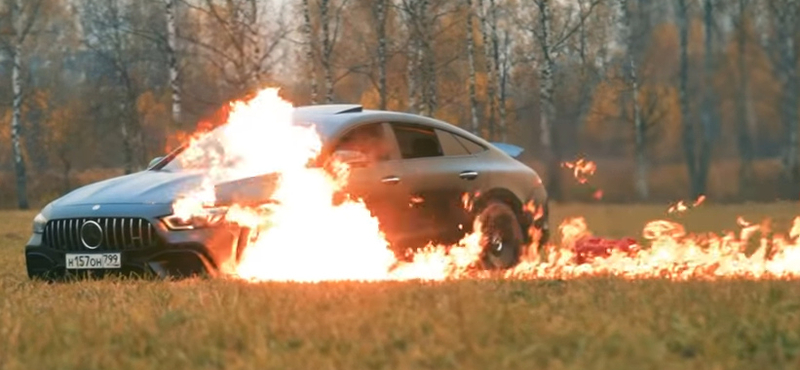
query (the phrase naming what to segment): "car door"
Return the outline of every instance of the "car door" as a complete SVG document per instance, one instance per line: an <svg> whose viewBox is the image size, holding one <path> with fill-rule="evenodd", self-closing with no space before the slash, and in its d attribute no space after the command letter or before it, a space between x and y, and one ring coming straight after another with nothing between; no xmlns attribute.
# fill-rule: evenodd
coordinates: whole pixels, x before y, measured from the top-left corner
<svg viewBox="0 0 800 370"><path fill-rule="evenodd" d="M457 241L463 234L463 230L468 227L469 215L464 209L463 200L464 194L471 194L481 189L484 179L475 168L477 164L472 154L448 131L416 123L391 122L392 133L395 137L402 164L401 180L410 192L409 197L409 214L408 227L417 238L449 244Z"/></svg>
<svg viewBox="0 0 800 370"><path fill-rule="evenodd" d="M399 155L396 144L387 124L382 122L360 124L343 133L339 139L334 141L333 152L354 151L364 154L367 158L367 163L350 165L345 192L354 198L362 199L373 215L378 219L381 229L386 235L390 242L394 241L396 235L402 234L405 222L409 217L407 203L409 191L405 184L401 181L397 170Z"/></svg>

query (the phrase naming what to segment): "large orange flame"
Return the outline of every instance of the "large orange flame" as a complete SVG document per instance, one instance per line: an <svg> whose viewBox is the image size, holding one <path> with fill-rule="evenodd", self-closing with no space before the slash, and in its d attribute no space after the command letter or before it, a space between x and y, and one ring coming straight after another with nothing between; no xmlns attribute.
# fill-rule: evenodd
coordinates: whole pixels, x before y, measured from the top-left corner
<svg viewBox="0 0 800 370"><path fill-rule="evenodd" d="M481 255L481 236L478 231L467 235L455 246L430 245L413 255L410 262L399 262L390 250L377 221L359 199L351 199L335 204L331 201L335 192L345 186L348 168L338 163L333 175L305 165L319 155L322 143L314 128L294 125L291 118L294 107L278 96L278 89L265 89L248 101L234 103L221 139L217 140L203 133L191 139L185 155L186 166L200 165L205 174L202 186L185 194L173 204L175 213L188 219L215 203L213 185L221 182L271 173L280 173L273 196L275 202L259 206L236 204L228 208L224 220L260 230L254 240L246 249L239 262L230 264L229 275L248 280L314 281L335 280L399 280L414 279L437 280L470 277L498 276L474 268ZM748 243L763 227L740 220L741 234L690 236L680 224L668 221L651 221L644 226L642 244L633 239L612 240L592 235L584 218L568 218L559 226L561 243L538 246L540 230L528 230L532 241L519 266L501 273L508 278L528 279L545 278L569 278L598 275L613 275L631 278L661 278L678 279L735 277L758 278L800 278L800 216L786 236L770 236L762 232L755 253L746 253ZM574 170L577 179L583 183L596 169L592 161L580 160L564 165ZM529 204L525 208L535 219L543 215L541 208ZM464 194L464 207L471 210L476 194ZM411 199L411 206L425 199ZM475 224L472 230L481 230L480 225Z"/></svg>

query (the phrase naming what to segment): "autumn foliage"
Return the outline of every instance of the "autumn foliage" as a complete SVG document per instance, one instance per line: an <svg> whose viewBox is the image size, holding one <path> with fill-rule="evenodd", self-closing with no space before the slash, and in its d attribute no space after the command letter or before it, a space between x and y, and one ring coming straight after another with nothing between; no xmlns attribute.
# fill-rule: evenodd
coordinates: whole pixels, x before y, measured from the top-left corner
<svg viewBox="0 0 800 370"><path fill-rule="evenodd" d="M83 184L124 173L127 167L142 169L150 160L178 146L187 133L224 122L228 102L266 86L281 86L283 95L298 105L310 104L312 88L317 90L317 102L325 102L329 84L332 103L357 103L376 109L384 99L388 109L425 113L467 129L471 126L469 84L474 81L480 135L497 142L505 131L508 142L527 148L523 160L546 176L563 176L559 185L563 201L595 202L672 201L691 197L683 147L683 120L700 123L705 112L700 95L710 87L718 123L705 195L716 202L785 199L787 141L791 79L797 79L798 51L794 50L794 74L780 42L790 36L800 46L799 32L786 32L787 17L797 17L798 7L762 1L713 1L713 74L707 75L704 7L693 2L688 9L687 86L681 91L680 31L671 2L628 1L634 38L619 39L619 0L550 2L555 57L553 143L561 163L585 156L597 163L594 175L585 183L575 181L569 168L559 167L561 173L548 173L541 142L541 41L538 25L541 1L473 0L471 9L462 2L427 0L380 1L385 5L384 56L379 55L378 1L309 0L309 34L303 32L302 1L149 1L134 7L122 0L81 0L69 7L60 2L37 0L42 4L33 14L30 7L0 6L0 20L34 19L22 49L21 147L27 171L27 193L34 204L41 204ZM0 22L0 129L0 207L16 206L11 131L13 109L12 60L17 23ZM629 54L635 62L649 189L647 200L637 197L633 106ZM177 60L182 114L176 117L169 74L171 56ZM174 6L177 46L168 54L168 19L164 17L164 3ZM465 22L469 11L473 12L474 76L470 76ZM688 117L681 113L681 93L689 94ZM504 109L506 128L501 127L500 106ZM385 72L385 87L381 82L381 67Z"/></svg>

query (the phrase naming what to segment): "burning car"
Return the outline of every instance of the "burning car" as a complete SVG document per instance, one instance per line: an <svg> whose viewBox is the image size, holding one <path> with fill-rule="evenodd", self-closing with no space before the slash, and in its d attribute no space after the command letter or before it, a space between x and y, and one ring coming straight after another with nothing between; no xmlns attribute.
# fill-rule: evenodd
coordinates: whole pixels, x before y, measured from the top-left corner
<svg viewBox="0 0 800 370"><path fill-rule="evenodd" d="M453 125L426 116L390 111L367 110L358 105L333 104L291 108L292 127L313 128L321 141L302 168L334 173L346 166L346 184L329 199L333 204L349 199L361 199L377 221L397 261L411 258L413 251L430 243L453 244L479 224L482 237L480 263L483 267L505 269L515 265L530 242L529 230L536 230L541 244L548 237L547 194L537 173L516 159L522 150L512 145L491 143ZM229 221L233 207L266 210L281 202L272 196L283 174L279 169L214 176L209 174L235 167L235 161L224 154L231 150L224 139L227 123L204 134L202 154L187 144L162 157L154 159L146 170L81 187L51 202L33 219L33 232L25 249L28 277L54 277L89 271L99 274L118 272L154 273L161 276L205 274L217 275L227 264L236 263L265 226L249 226ZM183 195L204 186L211 190L210 202L186 214L176 206ZM250 161L265 163L274 159L250 154ZM276 143L294 144L276 134L269 137ZM245 132L243 136L258 139L258 133ZM305 248L301 245L285 245L280 248ZM532 205L538 208L538 213L525 211ZM313 234L315 225L309 224L306 231Z"/></svg>

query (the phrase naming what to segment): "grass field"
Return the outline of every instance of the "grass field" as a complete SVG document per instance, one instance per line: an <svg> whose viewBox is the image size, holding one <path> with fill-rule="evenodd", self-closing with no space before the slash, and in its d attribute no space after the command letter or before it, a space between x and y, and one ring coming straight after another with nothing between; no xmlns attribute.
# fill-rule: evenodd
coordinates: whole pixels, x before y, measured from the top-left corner
<svg viewBox="0 0 800 370"><path fill-rule="evenodd" d="M51 284L28 281L24 271L22 250L35 212L2 212L0 227L0 369L382 369L733 369L800 368L800 283L781 281L672 282L656 280L632 281L604 278L563 281L463 281L443 283L325 283L321 284L251 283L226 280L152 281L114 280ZM642 206L562 206L554 209L554 222L568 216L584 215L596 235L638 237L646 220L664 217L666 207ZM736 230L735 217L740 214L754 222L770 216L776 223L776 230L783 231L799 210L796 204L725 206L703 205L680 218L691 232Z"/></svg>

